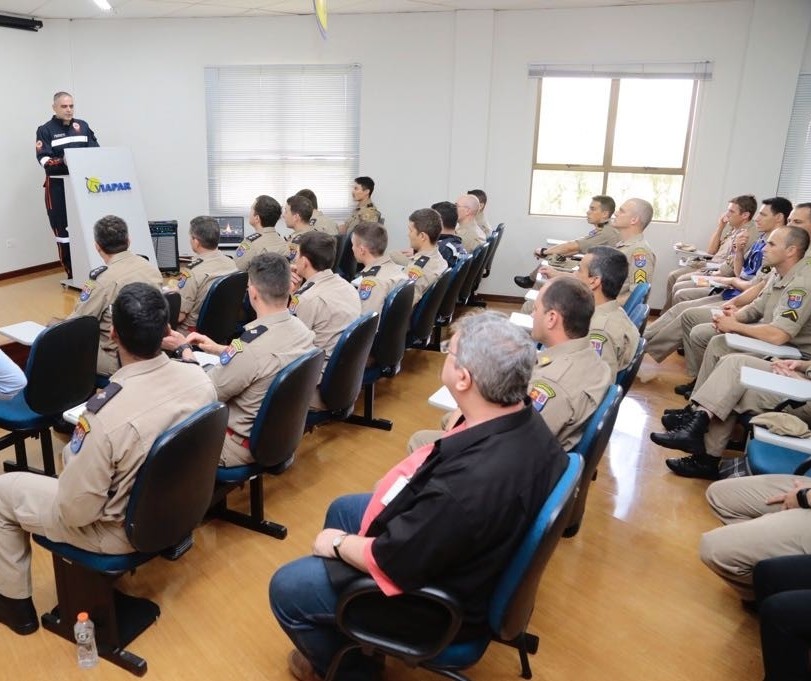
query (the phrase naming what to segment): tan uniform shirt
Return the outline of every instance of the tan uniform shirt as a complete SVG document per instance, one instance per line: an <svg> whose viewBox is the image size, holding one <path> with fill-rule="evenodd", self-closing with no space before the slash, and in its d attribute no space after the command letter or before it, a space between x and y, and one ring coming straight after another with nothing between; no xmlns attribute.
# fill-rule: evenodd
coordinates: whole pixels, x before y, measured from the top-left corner
<svg viewBox="0 0 811 681"><path fill-rule="evenodd" d="M811 296L811 261L803 258L783 278L775 271L761 293L754 301L740 310L737 315L738 319L746 323L762 323L772 325L788 334L792 344L804 353L811 353Z"/></svg>
<svg viewBox="0 0 811 681"><path fill-rule="evenodd" d="M380 222L381 214L379 210L374 205L371 200L359 204L353 211L345 223L345 233L347 234L361 222Z"/></svg>
<svg viewBox="0 0 811 681"><path fill-rule="evenodd" d="M610 367L612 374L612 381L616 378L616 374L630 365L635 353L639 340L639 332L618 301L614 300L597 306L591 319L589 336L592 346L597 353Z"/></svg>
<svg viewBox="0 0 811 681"><path fill-rule="evenodd" d="M160 288L162 284L162 276L156 267L143 258L129 251L125 251L112 256L107 265L94 269L91 273L81 292L75 307L69 318L81 316L93 316L99 320L100 332L100 340L97 364L97 373L108 376L115 372L120 366L117 353L118 345L111 337L112 315L110 307L116 298L121 288L127 284L139 282L150 284Z"/></svg>
<svg viewBox="0 0 811 681"><path fill-rule="evenodd" d="M461 237L463 246L467 252L471 253L480 245L486 241L486 236L484 232L473 219L463 225L461 222L457 225L456 230L457 235Z"/></svg>
<svg viewBox="0 0 811 681"><path fill-rule="evenodd" d="M578 443L587 422L599 405L611 383L611 369L594 351L588 338L570 340L551 348L546 348L539 352L528 389L529 396L535 409L540 413L550 430L557 438L564 450L571 451Z"/></svg>
<svg viewBox="0 0 811 681"><path fill-rule="evenodd" d="M289 249L288 245L285 241L278 233L274 227L264 227L261 232L255 232L244 239L236 251L234 257L234 263L239 271L247 271L249 264L254 257L263 253L277 253L288 258Z"/></svg>
<svg viewBox="0 0 811 681"><path fill-rule="evenodd" d="M626 240L618 242L615 247L625 255L629 263L629 273L617 299L620 304L624 303L637 284L644 283L652 284L656 257L650 245L644 238L644 233L639 233Z"/></svg>
<svg viewBox="0 0 811 681"><path fill-rule="evenodd" d="M609 223L596 226L586 235L576 240L579 252L585 254L590 248L603 245L613 247L620 241L620 236L617 230Z"/></svg>
<svg viewBox="0 0 811 681"><path fill-rule="evenodd" d="M89 400L69 443L63 450L64 470L60 476L55 506L64 524L80 527L94 523L122 524L136 475L155 439L166 430L201 408L216 401L216 393L205 373L197 365L170 360L162 353L155 358L126 365L114 373L108 386Z"/></svg>
<svg viewBox="0 0 811 681"><path fill-rule="evenodd" d="M322 232L334 236L339 233L337 222L317 209L314 209L310 222L310 224L315 231Z"/></svg>
<svg viewBox="0 0 811 681"><path fill-rule="evenodd" d="M406 278L403 268L392 261L391 256L384 255L376 260L359 274L358 290L362 313L373 311L381 313L386 297L398 282Z"/></svg>
<svg viewBox="0 0 811 681"><path fill-rule="evenodd" d="M307 224L302 230L293 232L286 237L287 255L288 260L291 264L296 259L299 249L298 245L303 235L309 232L315 231L311 224Z"/></svg>
<svg viewBox="0 0 811 681"><path fill-rule="evenodd" d="M352 285L330 270L325 270L315 274L300 287L291 297L289 308L290 312L300 319L315 334L314 345L325 350L325 364L329 359L341 334L349 325L361 315L361 306L358 294Z"/></svg>
<svg viewBox="0 0 811 681"><path fill-rule="evenodd" d="M481 228L486 237L489 237L493 230L483 213L477 213L475 217L476 224Z"/></svg>
<svg viewBox="0 0 811 681"><path fill-rule="evenodd" d="M447 268L447 263L440 253L437 247L433 246L430 250L418 253L406 259L404 270L407 277L415 283L413 307L417 304L426 291L439 277Z"/></svg>
<svg viewBox="0 0 811 681"><path fill-rule="evenodd" d="M181 313L187 315L178 327L178 331L185 335L195 328L197 322L200 309L207 293L213 282L217 277L237 271L234 261L218 251L216 251L197 258L190 263L188 267L182 268L178 278L177 289L181 297Z"/></svg>
<svg viewBox="0 0 811 681"><path fill-rule="evenodd" d="M277 374L290 363L313 348L314 333L305 326L303 322L284 310L260 318L246 325L244 333L230 344L220 356L220 364L214 367L208 374L216 389L219 400L226 402L229 409L228 426L230 431L226 438L221 465L235 465L252 462L249 450L241 445L244 439L249 438L255 419L270 385ZM236 456L231 455L231 450L236 450Z"/></svg>

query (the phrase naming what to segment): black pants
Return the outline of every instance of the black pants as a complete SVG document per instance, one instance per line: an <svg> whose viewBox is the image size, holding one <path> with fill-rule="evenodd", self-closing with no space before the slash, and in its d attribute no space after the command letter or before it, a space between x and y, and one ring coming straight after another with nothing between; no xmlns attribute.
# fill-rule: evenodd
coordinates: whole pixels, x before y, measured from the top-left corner
<svg viewBox="0 0 811 681"><path fill-rule="evenodd" d="M754 586L760 613L761 641L765 675L765 681L809 681L811 674L809 667L809 649L811 645L811 554L773 558L758 562L753 573Z"/></svg>
<svg viewBox="0 0 811 681"><path fill-rule="evenodd" d="M45 201L48 218L56 240L59 259L67 274L68 279L72 278L72 269L71 260L65 199L64 180L47 177L44 184L45 194Z"/></svg>

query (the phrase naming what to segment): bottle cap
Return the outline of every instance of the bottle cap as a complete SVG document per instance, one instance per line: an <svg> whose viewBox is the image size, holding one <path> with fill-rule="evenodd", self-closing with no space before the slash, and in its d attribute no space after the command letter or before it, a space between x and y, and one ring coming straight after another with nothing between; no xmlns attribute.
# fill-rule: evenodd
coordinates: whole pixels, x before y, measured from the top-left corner
<svg viewBox="0 0 811 681"><path fill-rule="evenodd" d="M86 622L89 618L88 613L86 612L79 612L77 616L77 621L82 622Z"/></svg>

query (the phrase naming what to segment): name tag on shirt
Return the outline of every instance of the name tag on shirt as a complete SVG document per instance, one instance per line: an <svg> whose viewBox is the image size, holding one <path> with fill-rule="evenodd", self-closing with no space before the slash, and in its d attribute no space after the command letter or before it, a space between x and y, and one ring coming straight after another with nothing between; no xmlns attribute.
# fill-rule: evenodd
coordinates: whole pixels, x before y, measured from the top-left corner
<svg viewBox="0 0 811 681"><path fill-rule="evenodd" d="M387 506L405 487L409 482L409 478L401 475L397 479L381 499L381 503L383 506Z"/></svg>

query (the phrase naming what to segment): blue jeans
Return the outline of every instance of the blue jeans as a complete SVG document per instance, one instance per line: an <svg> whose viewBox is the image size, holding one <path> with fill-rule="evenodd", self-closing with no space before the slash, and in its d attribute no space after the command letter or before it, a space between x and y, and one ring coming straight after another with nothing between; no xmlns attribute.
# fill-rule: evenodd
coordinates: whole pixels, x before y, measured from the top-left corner
<svg viewBox="0 0 811 681"><path fill-rule="evenodd" d="M334 656L349 640L335 628L335 612L339 595L333 588L326 571L323 557L308 556L282 566L271 578L269 590L271 610L282 628L297 648L311 663L321 678L325 675ZM359 531L363 514L371 498L371 493L338 497L330 506L325 517L324 528L338 529L355 534ZM379 664L362 654L349 653L345 658L337 679L373 679Z"/></svg>

